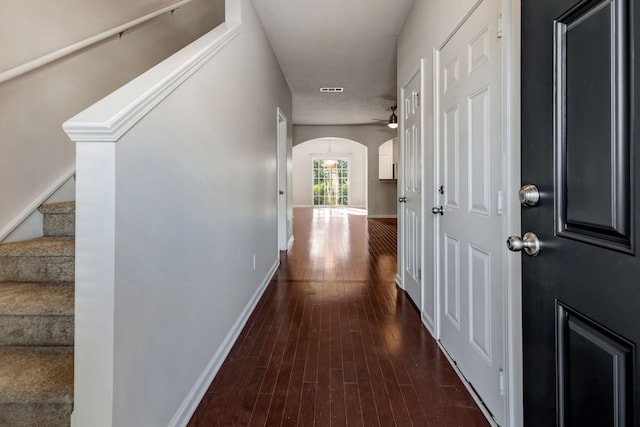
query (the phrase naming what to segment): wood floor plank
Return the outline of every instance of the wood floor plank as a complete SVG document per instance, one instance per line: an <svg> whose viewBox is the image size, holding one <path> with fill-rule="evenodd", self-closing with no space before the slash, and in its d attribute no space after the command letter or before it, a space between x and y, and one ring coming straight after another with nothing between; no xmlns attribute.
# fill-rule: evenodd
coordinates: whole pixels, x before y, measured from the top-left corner
<svg viewBox="0 0 640 427"><path fill-rule="evenodd" d="M188 427L245 426L416 426L489 426L485 418L422 323L418 312L405 293L395 285L396 265L396 220L367 219L365 215L355 215L346 210L296 208L294 216L295 242L292 248L281 256L281 266L268 286L190 421Z"/></svg>
<svg viewBox="0 0 640 427"><path fill-rule="evenodd" d="M303 394L303 384L304 366L305 362L304 358L295 358L293 364L288 388L286 391L286 403L284 409L284 415L282 423L282 426L294 426L298 425L302 398Z"/></svg>
<svg viewBox="0 0 640 427"><path fill-rule="evenodd" d="M331 418L331 409L330 405L331 393L331 380L330 357L330 331L320 331L319 355L317 379L316 398L315 419L317 425L324 425L321 423L326 422L329 426Z"/></svg>
<svg viewBox="0 0 640 427"><path fill-rule="evenodd" d="M239 399L240 401L239 412L234 419L236 419L238 425L248 425L250 419L254 409L258 395L266 370L265 368L256 368L253 372L250 380L242 392Z"/></svg>
<svg viewBox="0 0 640 427"><path fill-rule="evenodd" d="M266 420L270 405L271 401L271 394L259 394L250 419L248 426L252 427L265 426ZM211 420L212 422L217 421L221 424L225 421L221 419L217 420L212 417Z"/></svg>
<svg viewBox="0 0 640 427"><path fill-rule="evenodd" d="M288 394L295 394L295 388L290 387L291 377L293 370L293 366L295 358L295 347L297 342L299 331L296 329L289 329L289 335L285 349L282 355L282 359L278 369L278 373L274 389L267 419L267 425L281 425L284 414L285 406ZM295 382L298 382L296 378Z"/></svg>
<svg viewBox="0 0 640 427"><path fill-rule="evenodd" d="M320 304L313 304L312 308L310 325L309 342L307 348L303 382L317 382L317 377L319 356L320 336Z"/></svg>
<svg viewBox="0 0 640 427"><path fill-rule="evenodd" d="M355 363L353 351L353 344L351 340L351 334L349 324L348 308L346 303L341 303L339 308L340 308L341 329L340 333L342 356L342 365L345 383L356 383L357 381Z"/></svg>
<svg viewBox="0 0 640 427"><path fill-rule="evenodd" d="M331 304L331 316L330 339L331 369L343 369L342 350L342 341L341 337L342 333L342 326L340 320L339 304L335 302Z"/></svg>
<svg viewBox="0 0 640 427"><path fill-rule="evenodd" d="M365 347L365 358L367 362L370 382L373 387L373 395L377 411L379 421L381 426L395 425L395 421L391 404L390 396L388 395L378 356L375 347L372 342L363 336L363 340Z"/></svg>
<svg viewBox="0 0 640 427"><path fill-rule="evenodd" d="M300 329L298 342L295 351L295 357L299 359L305 359L307 355L307 348L309 344L311 326L312 324L312 320L313 300L307 295L305 295L303 305L299 329Z"/></svg>
<svg viewBox="0 0 640 427"><path fill-rule="evenodd" d="M330 374L330 388L331 392L330 396L331 416L331 426L346 426L346 411L345 390L342 370L336 369L331 369Z"/></svg>
<svg viewBox="0 0 640 427"><path fill-rule="evenodd" d="M411 425L411 419L402 393L391 364L388 360L380 360L380 365L390 402L396 425L402 426Z"/></svg>
<svg viewBox="0 0 640 427"><path fill-rule="evenodd" d="M427 418L419 402L419 398L418 394L413 386L409 385L401 385L400 388L402 394L411 420L414 426L422 426L429 427L430 423Z"/></svg>
<svg viewBox="0 0 640 427"><path fill-rule="evenodd" d="M303 383L302 397L300 407L299 417L299 421L298 425L302 427L304 426L308 426L310 427L315 425L315 413L316 391L316 383Z"/></svg>
<svg viewBox="0 0 640 427"><path fill-rule="evenodd" d="M344 388L346 408L346 425L350 426L359 426L364 427L364 424L362 416L361 400L360 399L358 384L352 383L345 383Z"/></svg>
<svg viewBox="0 0 640 427"><path fill-rule="evenodd" d="M380 426L381 424L378 415L378 409L374 397L372 383L368 380L363 380L358 382L358 393L360 400L361 413L364 426L368 427L371 426Z"/></svg>

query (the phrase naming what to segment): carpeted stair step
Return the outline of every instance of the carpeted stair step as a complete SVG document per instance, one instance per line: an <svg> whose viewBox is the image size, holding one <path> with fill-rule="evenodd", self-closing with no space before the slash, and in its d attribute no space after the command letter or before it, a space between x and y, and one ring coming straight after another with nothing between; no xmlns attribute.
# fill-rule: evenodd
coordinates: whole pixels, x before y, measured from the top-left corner
<svg viewBox="0 0 640 427"><path fill-rule="evenodd" d="M45 237L75 236L75 202L71 201L72 202L63 202L44 204L37 209L44 215L43 220L43 232Z"/></svg>
<svg viewBox="0 0 640 427"><path fill-rule="evenodd" d="M0 249L0 282L38 282L69 283L74 281L74 265L75 239L71 237L44 237L44 238L1 244Z"/></svg>
<svg viewBox="0 0 640 427"><path fill-rule="evenodd" d="M72 409L73 381L73 347L0 347L0 426L23 427L69 427Z"/></svg>
<svg viewBox="0 0 640 427"><path fill-rule="evenodd" d="M0 284L0 346L72 346L74 341L74 287L70 284L21 283L6 282Z"/></svg>

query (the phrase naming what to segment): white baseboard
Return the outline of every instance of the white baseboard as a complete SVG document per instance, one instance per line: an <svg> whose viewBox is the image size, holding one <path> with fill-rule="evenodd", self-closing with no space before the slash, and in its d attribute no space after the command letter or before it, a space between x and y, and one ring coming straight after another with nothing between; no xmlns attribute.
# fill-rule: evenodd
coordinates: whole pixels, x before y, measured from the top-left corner
<svg viewBox="0 0 640 427"><path fill-rule="evenodd" d="M172 427L185 427L189 422L212 381L219 370L260 299L271 280L274 276L280 264L279 258L277 259L250 300L216 352L176 413L171 421L168 425Z"/></svg>
<svg viewBox="0 0 640 427"><path fill-rule="evenodd" d="M293 246L294 240L294 236L292 235L289 240L287 245L287 249L289 249Z"/></svg>
<svg viewBox="0 0 640 427"><path fill-rule="evenodd" d="M373 219L379 219L377 218L384 219L388 218L391 219L397 219L397 215L391 214L368 214L367 217Z"/></svg>
<svg viewBox="0 0 640 427"><path fill-rule="evenodd" d="M437 341L438 345L447 359L449 363L452 367L462 382L469 392L471 396L489 423L493 427L500 427L496 422L493 417L480 398L475 390L464 376L452 359L442 344L441 341Z"/></svg>
<svg viewBox="0 0 640 427"><path fill-rule="evenodd" d="M395 278L395 283L402 289L404 289L401 275L398 273Z"/></svg>

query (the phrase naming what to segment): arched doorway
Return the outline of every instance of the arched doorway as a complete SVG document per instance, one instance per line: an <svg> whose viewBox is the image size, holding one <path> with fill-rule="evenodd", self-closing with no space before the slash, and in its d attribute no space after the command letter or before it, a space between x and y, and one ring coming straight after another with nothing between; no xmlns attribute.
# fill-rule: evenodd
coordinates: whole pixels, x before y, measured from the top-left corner
<svg viewBox="0 0 640 427"><path fill-rule="evenodd" d="M366 212L368 204L367 195L368 173L368 148L364 145L352 140L341 138L317 138L299 144L293 147L293 171L292 175L293 207L347 207L362 209Z"/></svg>

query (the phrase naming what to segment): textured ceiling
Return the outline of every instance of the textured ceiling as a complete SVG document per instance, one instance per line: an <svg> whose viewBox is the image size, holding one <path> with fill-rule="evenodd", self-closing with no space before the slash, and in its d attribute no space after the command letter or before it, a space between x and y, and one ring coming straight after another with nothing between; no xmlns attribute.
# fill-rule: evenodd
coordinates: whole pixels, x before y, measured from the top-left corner
<svg viewBox="0 0 640 427"><path fill-rule="evenodd" d="M264 27L293 94L293 123L314 125L327 124L357 124L374 123L374 119L388 119L391 113L388 108L396 104L396 47L397 37L408 11L415 0L253 0ZM320 93L320 87L345 87L344 93Z"/></svg>

